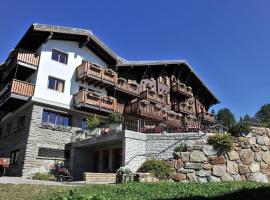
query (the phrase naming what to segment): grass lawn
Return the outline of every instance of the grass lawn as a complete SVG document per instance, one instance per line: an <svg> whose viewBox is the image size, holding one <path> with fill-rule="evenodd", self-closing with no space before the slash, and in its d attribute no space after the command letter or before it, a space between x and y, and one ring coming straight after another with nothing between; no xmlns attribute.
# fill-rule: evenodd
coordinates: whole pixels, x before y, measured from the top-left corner
<svg viewBox="0 0 270 200"><path fill-rule="evenodd" d="M76 187L33 185L0 185L0 199L9 200L9 199L16 200L31 200L35 199L42 200L48 199L59 200L128 200L134 199L139 200L167 200L171 199L180 200L210 199L231 200L237 199L252 200L270 200L270 185L251 182L233 182L211 183L190 183L186 184L182 183L171 183L167 182L165 183L141 183L123 184L101 185L91 185ZM69 196L70 190L74 191L73 199Z"/></svg>

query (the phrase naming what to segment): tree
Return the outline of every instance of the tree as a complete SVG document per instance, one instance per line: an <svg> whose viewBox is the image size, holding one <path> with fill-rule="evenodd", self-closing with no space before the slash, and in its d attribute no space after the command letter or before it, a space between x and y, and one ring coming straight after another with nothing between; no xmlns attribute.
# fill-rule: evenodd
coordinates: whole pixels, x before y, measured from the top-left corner
<svg viewBox="0 0 270 200"><path fill-rule="evenodd" d="M263 105L260 109L255 115L256 118L261 122L262 126L269 127L270 127L270 104L267 104Z"/></svg>
<svg viewBox="0 0 270 200"><path fill-rule="evenodd" d="M259 125L258 120L254 117L251 116L247 114L243 115L245 116L240 117L239 123L240 125L253 126L257 126Z"/></svg>
<svg viewBox="0 0 270 200"><path fill-rule="evenodd" d="M231 128L234 124L235 126L236 122L234 114L227 108L222 108L224 109L220 109L217 113L217 120L221 121L225 127L226 126L227 128Z"/></svg>

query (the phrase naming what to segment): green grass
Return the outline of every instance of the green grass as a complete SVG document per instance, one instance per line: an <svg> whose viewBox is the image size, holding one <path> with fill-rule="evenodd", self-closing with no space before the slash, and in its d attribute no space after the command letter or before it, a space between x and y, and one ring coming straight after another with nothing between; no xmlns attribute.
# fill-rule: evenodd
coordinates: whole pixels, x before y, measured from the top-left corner
<svg viewBox="0 0 270 200"><path fill-rule="evenodd" d="M0 199L25 200L31 200L35 199L42 200L48 199L67 200L135 200L167 200L171 199L178 200L213 199L227 200L242 199L247 200L251 199L254 200L258 199L259 200L270 199L270 184L263 184L252 182L233 182L211 183L187 183L189 184L164 182L162 183L135 183L104 185L89 185L77 187L42 186L32 185L0 185ZM78 198L63 198L68 197L69 191L72 189ZM96 198L90 198L94 196Z"/></svg>

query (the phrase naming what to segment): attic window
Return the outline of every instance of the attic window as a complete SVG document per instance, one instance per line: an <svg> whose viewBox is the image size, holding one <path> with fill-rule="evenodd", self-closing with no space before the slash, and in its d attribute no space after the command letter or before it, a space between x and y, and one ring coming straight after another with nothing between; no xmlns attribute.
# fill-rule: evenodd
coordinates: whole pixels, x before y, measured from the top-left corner
<svg viewBox="0 0 270 200"><path fill-rule="evenodd" d="M52 55L51 59L62 63L65 64L67 64L68 58L68 54L66 53L64 53L55 49L52 50Z"/></svg>

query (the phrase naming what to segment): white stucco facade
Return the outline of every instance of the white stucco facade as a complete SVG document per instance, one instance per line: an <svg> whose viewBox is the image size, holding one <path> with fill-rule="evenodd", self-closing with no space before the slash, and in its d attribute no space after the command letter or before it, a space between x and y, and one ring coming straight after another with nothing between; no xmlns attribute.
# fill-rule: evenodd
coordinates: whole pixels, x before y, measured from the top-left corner
<svg viewBox="0 0 270 200"><path fill-rule="evenodd" d="M53 40L49 40L48 42L42 45L39 49L40 57L40 61L38 71L32 76L32 80L35 84L35 90L33 98L35 100L44 101L49 102L56 103L65 107L70 107L72 103L72 99L73 95L79 91L79 86L83 86L86 88L94 88L94 85L83 84L76 81L76 67L82 63L82 60L86 60L91 62L96 63L105 68L108 67L106 63L90 50L86 47L79 48L78 42L69 41ZM65 81L64 92L62 93L48 88L48 78L49 76L57 78ZM51 59L53 49L59 50L68 54L68 60L67 64L60 63ZM106 96L106 90L102 88L101 92Z"/></svg>

